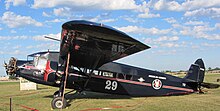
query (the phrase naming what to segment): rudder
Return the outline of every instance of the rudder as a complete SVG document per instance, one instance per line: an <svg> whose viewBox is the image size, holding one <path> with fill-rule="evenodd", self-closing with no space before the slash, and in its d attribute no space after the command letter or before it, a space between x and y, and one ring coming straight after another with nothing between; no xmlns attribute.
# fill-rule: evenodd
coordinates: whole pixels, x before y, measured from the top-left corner
<svg viewBox="0 0 220 111"><path fill-rule="evenodd" d="M197 59L194 64L191 65L189 70L187 74L184 78L185 79L187 79L193 82L195 82L202 83L204 79L205 69L204 63L202 59Z"/></svg>

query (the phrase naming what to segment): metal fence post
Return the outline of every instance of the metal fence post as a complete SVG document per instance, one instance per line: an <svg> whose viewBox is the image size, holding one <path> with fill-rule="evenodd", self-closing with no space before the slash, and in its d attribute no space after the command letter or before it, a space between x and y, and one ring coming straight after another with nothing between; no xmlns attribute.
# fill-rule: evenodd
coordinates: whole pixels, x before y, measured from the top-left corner
<svg viewBox="0 0 220 111"><path fill-rule="evenodd" d="M12 98L10 96L10 111L12 111Z"/></svg>

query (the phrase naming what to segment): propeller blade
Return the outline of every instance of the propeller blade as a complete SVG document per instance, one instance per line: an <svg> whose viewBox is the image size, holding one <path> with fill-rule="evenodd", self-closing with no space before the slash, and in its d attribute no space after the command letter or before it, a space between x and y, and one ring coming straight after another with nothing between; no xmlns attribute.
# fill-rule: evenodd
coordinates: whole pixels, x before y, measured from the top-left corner
<svg viewBox="0 0 220 111"><path fill-rule="evenodd" d="M5 71L8 76L7 66L8 66L6 62L4 60L3 67L5 67Z"/></svg>
<svg viewBox="0 0 220 111"><path fill-rule="evenodd" d="M6 64L5 60L3 66L6 67L7 66L7 62Z"/></svg>

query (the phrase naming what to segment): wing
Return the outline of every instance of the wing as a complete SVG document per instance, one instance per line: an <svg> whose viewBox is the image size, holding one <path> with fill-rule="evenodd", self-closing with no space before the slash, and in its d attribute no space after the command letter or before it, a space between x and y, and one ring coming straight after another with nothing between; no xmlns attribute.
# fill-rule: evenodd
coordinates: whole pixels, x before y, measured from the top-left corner
<svg viewBox="0 0 220 111"><path fill-rule="evenodd" d="M110 27L100 24L92 22L84 21L69 21L71 22L67 22L62 25L62 37L60 49L60 54L61 58L66 56L69 49L71 53L70 62L69 64L72 65L79 67L83 67L93 69L95 69L106 63L110 62L135 53L146 49L151 48L150 47L136 40L124 33L111 27ZM73 35L74 35L74 40L69 37ZM70 36L68 35L70 32L75 34L70 35ZM70 44L75 44L73 45Z"/></svg>

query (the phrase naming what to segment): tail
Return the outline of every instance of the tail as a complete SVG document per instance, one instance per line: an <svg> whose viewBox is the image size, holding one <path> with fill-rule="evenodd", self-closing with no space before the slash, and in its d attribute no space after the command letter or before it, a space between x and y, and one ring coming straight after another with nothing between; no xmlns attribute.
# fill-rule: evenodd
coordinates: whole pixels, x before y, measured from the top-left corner
<svg viewBox="0 0 220 111"><path fill-rule="evenodd" d="M197 59L194 64L191 65L189 70L187 74L184 78L185 79L186 79L192 82L201 83L203 82L205 73L205 68L204 63L202 59Z"/></svg>

